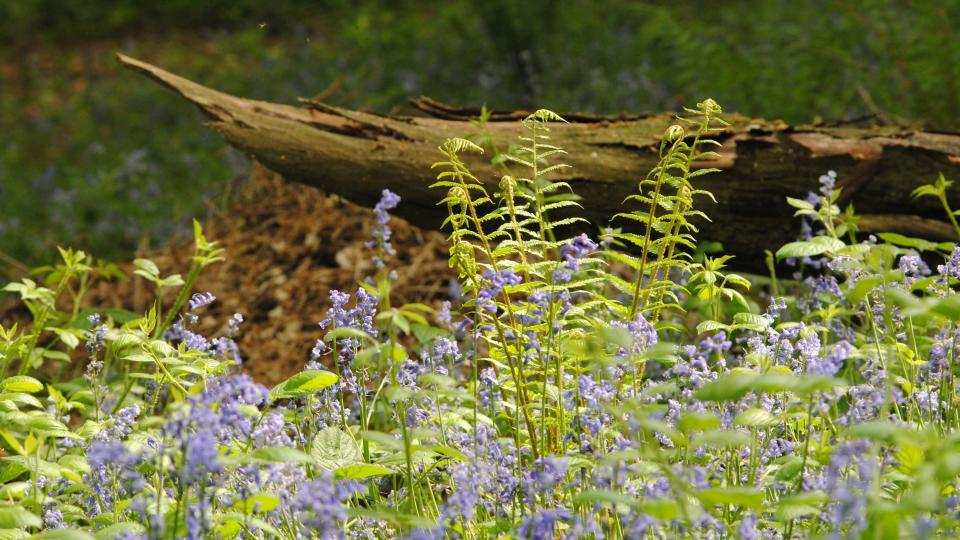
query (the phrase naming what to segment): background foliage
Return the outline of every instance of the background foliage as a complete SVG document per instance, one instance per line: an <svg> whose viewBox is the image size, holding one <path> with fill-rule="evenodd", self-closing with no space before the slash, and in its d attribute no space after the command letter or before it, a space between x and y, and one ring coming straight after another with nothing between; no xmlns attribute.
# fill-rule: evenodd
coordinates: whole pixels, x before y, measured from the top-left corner
<svg viewBox="0 0 960 540"><path fill-rule="evenodd" d="M175 97L114 65L114 51L140 56L209 85L245 96L288 102L323 92L332 104L388 112L419 93L456 103L600 112L678 110L709 94L733 111L794 122L842 119L878 111L890 121L917 123L936 128L956 127L960 118L956 72L960 63L960 43L950 32L960 20L960 2L870 0L863 2L635 2L545 1L450 2L430 6L408 1L316 2L239 0L196 3L178 0L146 5L131 0L68 2L2 0L0 8L0 134L0 252L30 264L50 259L55 244L80 246L104 257L122 257L144 240L156 242L179 230L233 179L242 179L246 164L211 133L198 128L198 120Z"/></svg>

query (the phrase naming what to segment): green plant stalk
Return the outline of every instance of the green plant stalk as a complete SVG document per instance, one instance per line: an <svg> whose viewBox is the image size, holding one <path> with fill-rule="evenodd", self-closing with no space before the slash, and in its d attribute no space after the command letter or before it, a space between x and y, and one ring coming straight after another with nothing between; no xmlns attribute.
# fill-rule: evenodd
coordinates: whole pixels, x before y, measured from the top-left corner
<svg viewBox="0 0 960 540"><path fill-rule="evenodd" d="M531 130L532 135L531 140L532 162L532 185L535 197L535 214L537 218L541 240L548 241L552 244L556 241L552 228L546 227L547 219L543 210L544 203L543 198L543 193L539 181L538 146L537 142L538 138L538 131L545 128L539 128L539 121L535 121ZM540 253L541 257L545 257L545 253Z"/></svg>
<svg viewBox="0 0 960 540"><path fill-rule="evenodd" d="M648 220L646 224L643 245L641 249L640 262L640 267L638 271L634 290L633 299L628 317L631 321L636 315L639 307L643 279L645 272L646 263L649 256L649 246L659 201L663 180L666 170L658 166L658 171L656 175L654 193L651 199L650 208L648 214ZM675 152L678 142L674 141L667 153L661 160L661 164Z"/></svg>
<svg viewBox="0 0 960 540"><path fill-rule="evenodd" d="M526 393L526 386L519 362L510 354L502 324L497 317L492 317L500 339L504 346L503 350L508 359L517 387L518 405L522 410L531 442L534 459L538 459L537 438L535 426L526 407L528 400ZM494 272L500 272L487 237L483 232L483 228L464 177L464 173L461 169L462 165L456 155L451 153L448 157L458 165L456 169L456 176L464 193L465 202L475 227L481 239L485 253L489 260ZM503 290L504 304L513 327L516 327L512 308L508 294Z"/></svg>
<svg viewBox="0 0 960 540"><path fill-rule="evenodd" d="M406 423L406 412L402 404L398 409L398 413L404 442L406 473L408 488L408 511L411 513L419 513L416 503L414 489L412 459L412 445Z"/></svg>
<svg viewBox="0 0 960 540"><path fill-rule="evenodd" d="M656 269L652 278L652 282L655 281L657 276L661 270L661 265L665 281L669 280L669 275L670 263L674 258L677 242L669 239L666 256L659 260L662 264L658 264L658 268ZM659 318L663 301L665 300L666 290L665 286L656 289L654 304L656 306L650 321L651 324L655 324ZM671 224L670 235L673 238L680 234L681 227L681 223L679 219L673 219L673 223ZM645 289L643 302L646 303L649 293L653 290L652 286ZM677 202L678 213L681 214L685 211L683 202Z"/></svg>
<svg viewBox="0 0 960 540"><path fill-rule="evenodd" d="M937 196L941 203L950 221L953 226L958 238L960 238L960 224L957 219L952 210L947 199L945 189L938 192Z"/></svg>
<svg viewBox="0 0 960 540"><path fill-rule="evenodd" d="M34 320L26 351L27 358L21 362L17 375L25 375L30 368L30 361L44 329L49 318L51 307L44 305L38 317ZM70 271L71 266L66 266L55 290L52 300L52 305L55 306L56 302L72 275ZM6 377L6 369L3 370L2 376Z"/></svg>
<svg viewBox="0 0 960 540"><path fill-rule="evenodd" d="M166 330L173 324L175 317L179 314L181 309L186 302L204 266L198 260L195 254L188 275L182 287L168 313L161 324L157 326L153 334L154 339L161 337Z"/></svg>

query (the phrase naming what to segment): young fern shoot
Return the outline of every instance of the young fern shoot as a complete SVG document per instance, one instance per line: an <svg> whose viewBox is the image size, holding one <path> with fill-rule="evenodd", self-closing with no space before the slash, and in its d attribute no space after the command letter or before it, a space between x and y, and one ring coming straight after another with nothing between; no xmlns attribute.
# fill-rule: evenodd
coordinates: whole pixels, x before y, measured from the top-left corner
<svg viewBox="0 0 960 540"><path fill-rule="evenodd" d="M639 193L629 196L626 200L640 203L646 209L620 213L614 217L638 222L643 225L643 233L616 232L611 236L639 249L638 257L624 252L610 253L611 258L627 265L636 271L634 282L629 284L619 277L609 276L611 283L630 298L629 308L624 310L629 320L646 313L653 322L657 320L663 307L679 307L677 289L683 289L670 279L669 273L672 268L685 269L690 262L686 249L692 251L696 246L694 235L698 228L691 222L695 218L708 218L704 213L694 208L694 196L703 195L713 199L709 192L694 188L692 179L718 170L714 168L694 168L694 162L720 157L715 152L700 150L705 145L720 145L706 136L728 124L718 116L723 111L715 101L709 99L698 104L695 109L685 109L691 116L679 120L694 127L690 136L681 125L675 124L667 129L661 141L658 165L639 183Z"/></svg>

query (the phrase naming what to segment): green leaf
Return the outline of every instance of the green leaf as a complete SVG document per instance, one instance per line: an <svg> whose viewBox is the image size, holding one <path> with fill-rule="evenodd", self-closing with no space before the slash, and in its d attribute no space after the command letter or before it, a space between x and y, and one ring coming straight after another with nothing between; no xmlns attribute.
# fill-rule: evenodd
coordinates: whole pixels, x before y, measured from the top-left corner
<svg viewBox="0 0 960 540"><path fill-rule="evenodd" d="M43 524L41 519L30 511L18 506L12 507L0 507L0 529L20 529L32 527L40 528Z"/></svg>
<svg viewBox="0 0 960 540"><path fill-rule="evenodd" d="M761 332L771 325L771 320L763 315L746 312L742 312L734 314L733 321L734 323L739 326Z"/></svg>
<svg viewBox="0 0 960 540"><path fill-rule="evenodd" d="M867 438L875 441L895 444L900 441L910 441L919 435L916 431L902 427L887 421L878 420L874 420L852 426L848 431L852 436Z"/></svg>
<svg viewBox="0 0 960 540"><path fill-rule="evenodd" d="M158 280L160 271L157 265L152 261L148 259L138 258L133 261L135 268L134 274L138 275L154 282Z"/></svg>
<svg viewBox="0 0 960 540"><path fill-rule="evenodd" d="M255 450L252 455L257 460L274 463L297 463L304 464L311 463L311 456L297 449L289 447L268 447Z"/></svg>
<svg viewBox="0 0 960 540"><path fill-rule="evenodd" d="M373 338L370 335L363 331L352 327L340 327L330 330L324 337L324 341L332 341L341 338L347 338L356 339L362 342L374 342Z"/></svg>
<svg viewBox="0 0 960 540"><path fill-rule="evenodd" d="M333 471L363 461L360 449L352 437L338 427L327 427L320 431L315 437L311 446L310 453L314 463L326 470Z"/></svg>
<svg viewBox="0 0 960 540"><path fill-rule="evenodd" d="M111 525L99 530L95 534L96 540L113 540L125 532L142 533L146 530L142 524L134 522L127 521Z"/></svg>
<svg viewBox="0 0 960 540"><path fill-rule="evenodd" d="M842 241L829 237L819 236L809 241L800 241L788 243L780 248L775 254L778 259L794 257L812 257L841 250L845 245Z"/></svg>
<svg viewBox="0 0 960 540"><path fill-rule="evenodd" d="M758 509L762 508L765 500L765 495L762 490L754 488L735 486L730 486L726 487L714 487L705 489L696 493L696 495L705 505L730 505L741 506L754 509Z"/></svg>
<svg viewBox="0 0 960 540"><path fill-rule="evenodd" d="M778 419L769 412L760 408L750 408L737 415L734 421L734 425L754 428L755 427L767 427L776 423Z"/></svg>
<svg viewBox="0 0 960 540"><path fill-rule="evenodd" d="M747 433L731 430L724 430L720 429L704 433L693 439L690 445L691 448L705 447L720 448L737 448L744 447L750 444L751 438Z"/></svg>
<svg viewBox="0 0 960 540"><path fill-rule="evenodd" d="M352 479L363 479L372 477L387 476L396 473L391 469L381 465L373 464L359 463L338 468L335 472L337 478Z"/></svg>
<svg viewBox="0 0 960 540"><path fill-rule="evenodd" d="M848 384L844 381L833 377L813 375L796 375L791 372L771 371L758 376L754 382L757 390L769 393L786 392L791 392L799 396L807 396L814 392L825 391L837 387L842 387Z"/></svg>
<svg viewBox="0 0 960 540"><path fill-rule="evenodd" d="M77 529L61 528L49 529L29 537L31 539L74 540L96 540L96 537L88 532Z"/></svg>
<svg viewBox="0 0 960 540"><path fill-rule="evenodd" d="M703 386L695 393L694 397L701 401L734 401L738 400L748 393L752 388L757 377L757 373L746 371L738 371L734 370Z"/></svg>
<svg viewBox="0 0 960 540"><path fill-rule="evenodd" d="M633 506L637 504L638 498L621 493L609 490L603 490L589 489L576 494L572 500L576 503L586 503L606 505L612 505Z"/></svg>
<svg viewBox="0 0 960 540"><path fill-rule="evenodd" d="M310 396L333 385L338 381L338 377L333 372L322 370L307 370L297 374L276 386L270 392L270 398L273 400L306 397Z"/></svg>
<svg viewBox="0 0 960 540"><path fill-rule="evenodd" d="M953 321L960 320L960 294L951 294L933 306L930 311Z"/></svg>
<svg viewBox="0 0 960 540"><path fill-rule="evenodd" d="M348 509L348 515L352 517L365 517L386 522L394 527L405 528L412 528L431 529L437 526L436 521L431 519L411 514L405 514L394 511L380 509L357 507L352 507Z"/></svg>
<svg viewBox="0 0 960 540"><path fill-rule="evenodd" d="M703 431L715 429L720 427L720 419L713 413L705 411L687 413L682 416L678 424L679 429L684 433L688 433L692 431Z"/></svg>
<svg viewBox="0 0 960 540"><path fill-rule="evenodd" d="M776 517L782 521L786 521L809 515L820 514L822 510L818 506L828 501L828 497L823 492L817 491L799 493L795 495L782 497L777 504L777 508L775 513Z"/></svg>
<svg viewBox="0 0 960 540"><path fill-rule="evenodd" d="M791 482L799 475L803 468L803 459L797 456L788 456L780 466L776 473L775 478L778 481L784 483Z"/></svg>
<svg viewBox="0 0 960 540"><path fill-rule="evenodd" d="M697 325L696 330L698 334L700 334L716 330L727 330L730 328L729 325L716 321L710 320L705 321Z"/></svg>
<svg viewBox="0 0 960 540"><path fill-rule="evenodd" d="M243 513L249 515L260 513L266 513L271 511L277 507L281 501L279 496L269 493L258 493L249 497L239 505Z"/></svg>
<svg viewBox="0 0 960 540"><path fill-rule="evenodd" d="M0 385L5 391L18 392L35 393L41 391L43 388L43 384L35 378L27 376L14 376L4 379Z"/></svg>
<svg viewBox="0 0 960 540"><path fill-rule="evenodd" d="M912 248L922 251L936 251L938 248L938 244L927 240L916 238L907 237L899 233L886 232L875 235L888 243L903 247Z"/></svg>

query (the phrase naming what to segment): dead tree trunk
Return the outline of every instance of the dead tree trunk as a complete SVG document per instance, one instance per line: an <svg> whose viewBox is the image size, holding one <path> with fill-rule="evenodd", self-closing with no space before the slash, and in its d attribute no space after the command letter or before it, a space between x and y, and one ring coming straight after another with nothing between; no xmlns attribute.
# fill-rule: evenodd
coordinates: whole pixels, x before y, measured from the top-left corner
<svg viewBox="0 0 960 540"><path fill-rule="evenodd" d="M949 178L960 178L960 134L922 131L894 127L792 126L734 115L726 116L732 127L719 134L721 158L702 165L720 168L722 172L702 177L698 186L715 194L718 204L704 203L712 222L702 224L700 238L722 242L727 252L737 255L741 268L763 269L763 252L796 238L797 224L784 200L786 196L802 197L817 186L817 178L827 170L837 170L844 202L852 202L861 218L860 227L865 232L891 231L938 240L956 240L937 201L912 199L909 192L942 172ZM245 99L218 92L138 60L118 54L120 62L155 79L198 106L228 142L287 179L318 187L363 205L375 204L385 187L397 192L404 200L395 213L418 225L435 229L443 220L445 209L435 204L443 195L428 188L436 176L429 166L440 157L436 149L445 139L477 131L466 121L473 111L447 106L424 98L414 104L434 117L385 117L306 101L299 107ZM636 191L638 180L655 165L660 136L673 119L673 114L603 117L569 114L570 123L552 125L551 140L570 152L566 160L572 167L554 175L552 179L568 181L583 199L583 216L604 227L627 195ZM515 142L522 129L517 120L527 113L496 114L486 126L495 145L503 150ZM484 157L466 158L477 176L496 186L501 173ZM960 208L960 190L950 195L954 208Z"/></svg>

